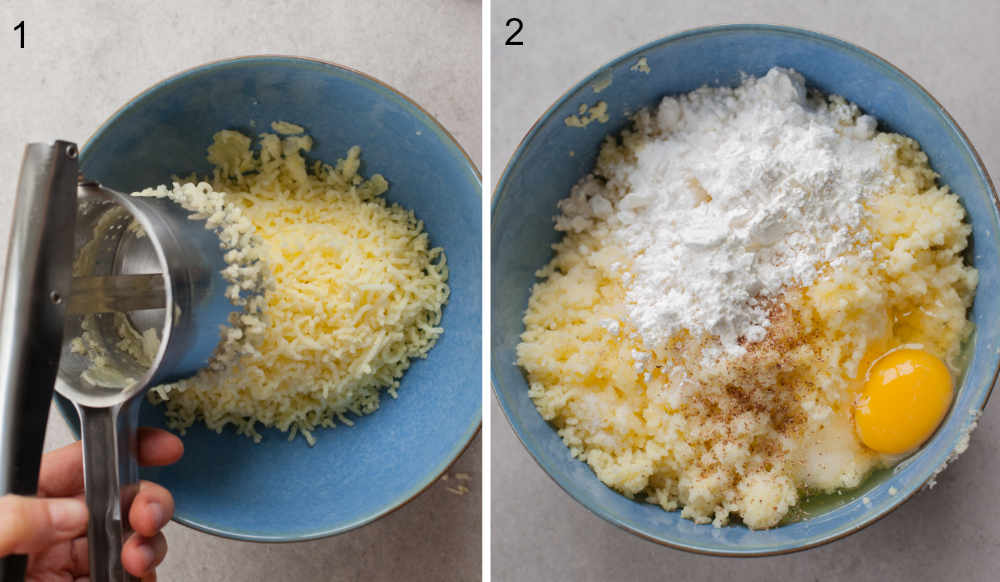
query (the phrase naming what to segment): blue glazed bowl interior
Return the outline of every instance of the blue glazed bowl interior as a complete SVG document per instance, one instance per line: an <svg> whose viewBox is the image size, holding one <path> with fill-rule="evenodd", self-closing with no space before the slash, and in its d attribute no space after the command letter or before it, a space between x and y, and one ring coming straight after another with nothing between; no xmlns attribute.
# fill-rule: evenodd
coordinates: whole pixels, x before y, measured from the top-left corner
<svg viewBox="0 0 1000 582"><path fill-rule="evenodd" d="M355 419L355 426L316 430L317 444L311 449L301 437L288 443L286 433L266 429L259 445L229 429L218 435L197 423L184 435L185 457L173 467L143 469L141 477L164 484L176 496L176 520L199 529L232 538L265 541L303 540L339 533L363 524L399 506L431 484L463 450L478 429L481 418L481 183L475 168L458 145L429 115L395 91L360 73L326 63L286 57L258 57L211 64L183 73L150 89L113 116L81 150L82 173L124 193L171 181L170 175L207 174L206 148L219 129L237 129L250 136L268 130L272 120L301 123L316 142L310 157L334 163L354 144L362 147L363 174L382 173L391 185L386 198L412 210L424 223L433 245L444 247L449 267L451 294L443 315L444 332L426 360L417 360L404 375L397 400L386 395L378 412ZM145 402L140 416L144 425L164 426L163 411ZM75 422L75 413L61 400L64 415Z"/></svg>
<svg viewBox="0 0 1000 582"><path fill-rule="evenodd" d="M772 26L740 25L695 30L655 42L613 61L573 88L538 121L517 150L499 182L493 202L492 231L492 379L497 397L523 444L556 482L578 501L610 522L655 541L691 551L731 555L755 555L793 551L824 543L862 528L906 500L942 466L986 402L997 372L1000 304L995 294L984 292L996 285L1000 255L997 239L1000 229L993 187L973 150L953 121L932 98L907 76L876 56L844 42L811 32ZM961 196L974 232L968 258L980 272L979 292L970 316L979 329L967 347L971 359L949 416L930 442L896 468L876 473L859 490L807 503L805 517L767 531L752 531L739 524L722 528L695 524L653 505L631 500L604 486L584 463L572 459L554 430L541 418L529 398L526 380L515 363L515 351L535 271L551 259L551 244L559 240L552 223L557 201L567 196L572 185L592 169L603 138L628 127L630 114L643 107L655 106L664 95L686 93L704 85L738 85L743 73L760 76L776 65L801 71L810 86L843 96L880 120L882 130L902 133L917 139L944 183ZM581 128L567 127L563 120L584 104L591 105L605 100L611 120ZM643 56L652 70L647 74L629 69ZM593 89L609 79L613 82L598 93Z"/></svg>

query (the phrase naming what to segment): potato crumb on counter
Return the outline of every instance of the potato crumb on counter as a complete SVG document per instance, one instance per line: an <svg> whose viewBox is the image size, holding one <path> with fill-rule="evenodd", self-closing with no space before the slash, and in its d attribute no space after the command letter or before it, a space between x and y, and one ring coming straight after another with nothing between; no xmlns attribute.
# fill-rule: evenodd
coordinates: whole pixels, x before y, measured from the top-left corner
<svg viewBox="0 0 1000 582"><path fill-rule="evenodd" d="M461 484L454 488L450 487L446 488L446 490L453 494L460 496L463 496L471 491L467 486Z"/></svg>

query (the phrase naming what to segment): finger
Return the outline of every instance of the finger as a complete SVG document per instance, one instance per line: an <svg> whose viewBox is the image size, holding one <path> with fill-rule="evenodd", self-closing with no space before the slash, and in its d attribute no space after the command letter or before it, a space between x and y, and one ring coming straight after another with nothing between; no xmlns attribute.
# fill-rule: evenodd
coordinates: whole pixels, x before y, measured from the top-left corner
<svg viewBox="0 0 1000 582"><path fill-rule="evenodd" d="M82 454L81 442L76 442L45 454L42 458L39 476L39 495L47 497L62 497L74 495L83 491Z"/></svg>
<svg viewBox="0 0 1000 582"><path fill-rule="evenodd" d="M142 577L152 573L156 566L165 558L167 551L167 541L161 532L155 536L148 538L134 532L122 547L122 564L128 572L137 577Z"/></svg>
<svg viewBox="0 0 1000 582"><path fill-rule="evenodd" d="M75 576L85 576L89 574L89 545L87 537L80 537L72 540L70 548L70 556L69 571Z"/></svg>
<svg viewBox="0 0 1000 582"><path fill-rule="evenodd" d="M161 486L147 481L143 481L129 511L129 522L134 530L145 537L153 537L168 523L174 512L174 501L169 491Z"/></svg>
<svg viewBox="0 0 1000 582"><path fill-rule="evenodd" d="M88 519L86 504L81 500L68 498L48 499L10 495L0 496L0 557L13 553L27 554L41 551L57 543L75 538L85 533Z"/></svg>
<svg viewBox="0 0 1000 582"><path fill-rule="evenodd" d="M39 479L39 495L47 497L61 497L74 495L83 491L84 485L82 466L82 450L80 441L48 453L43 456ZM139 463L144 466L158 466L167 465L177 461L183 454L183 445L179 438L165 430L145 427L138 430Z"/></svg>
<svg viewBox="0 0 1000 582"><path fill-rule="evenodd" d="M175 435L165 430L145 427L139 429L139 463L144 466L165 466L176 462L183 456L184 448L182 441Z"/></svg>

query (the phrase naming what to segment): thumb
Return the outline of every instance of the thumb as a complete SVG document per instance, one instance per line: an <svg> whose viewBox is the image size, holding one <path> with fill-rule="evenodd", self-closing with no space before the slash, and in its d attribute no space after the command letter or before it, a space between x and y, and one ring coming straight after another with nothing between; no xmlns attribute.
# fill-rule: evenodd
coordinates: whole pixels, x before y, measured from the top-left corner
<svg viewBox="0 0 1000 582"><path fill-rule="evenodd" d="M69 540L84 534L87 526L88 514L85 503L81 500L70 498L42 498L5 495L0 498L0 556L11 554L28 554L43 550L58 542Z"/></svg>

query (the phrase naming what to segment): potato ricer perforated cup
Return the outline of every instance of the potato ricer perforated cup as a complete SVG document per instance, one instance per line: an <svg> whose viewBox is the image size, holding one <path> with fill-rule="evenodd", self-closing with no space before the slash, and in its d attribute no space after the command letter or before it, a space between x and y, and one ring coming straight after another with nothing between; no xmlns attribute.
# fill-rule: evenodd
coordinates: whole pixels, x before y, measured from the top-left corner
<svg viewBox="0 0 1000 582"><path fill-rule="evenodd" d="M206 365L220 340L220 328L237 308L226 297L227 282L220 275L226 264L217 234L205 228L205 220L189 220L190 213L168 199L132 197L91 182L78 181L77 147L59 140L53 144L31 144L26 148L15 204L0 320L0 493L35 495L47 416L53 388L73 403L80 417L89 523L90 577L93 582L135 580L121 568L121 546L131 531L126 517L138 486L136 430L141 399L147 388L191 376ZM22 555L6 558L0 568L0 582L22 580L26 561Z"/></svg>

